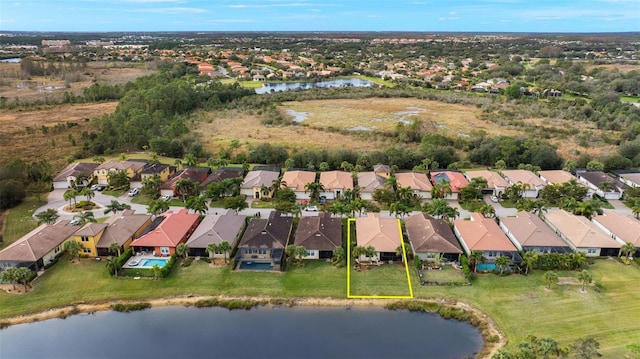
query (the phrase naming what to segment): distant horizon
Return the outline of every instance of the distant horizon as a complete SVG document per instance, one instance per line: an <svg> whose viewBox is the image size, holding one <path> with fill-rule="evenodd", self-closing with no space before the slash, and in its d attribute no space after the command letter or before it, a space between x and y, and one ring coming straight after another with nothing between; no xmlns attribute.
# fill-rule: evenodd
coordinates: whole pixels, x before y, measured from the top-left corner
<svg viewBox="0 0 640 359"><path fill-rule="evenodd" d="M447 1L425 0L407 0L392 2L380 0L141 0L1 0L0 5L0 32L35 32L96 33L119 32L153 33L160 32L295 32L383 32L414 33L437 32L464 33L515 33L548 34L631 33L640 32L640 0L541 0L537 1L515 0L465 0Z"/></svg>

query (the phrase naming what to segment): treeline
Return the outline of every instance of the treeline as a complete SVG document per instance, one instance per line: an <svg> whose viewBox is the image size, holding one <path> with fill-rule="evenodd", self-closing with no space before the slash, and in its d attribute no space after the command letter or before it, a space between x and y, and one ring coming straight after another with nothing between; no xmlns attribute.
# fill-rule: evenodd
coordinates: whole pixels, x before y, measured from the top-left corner
<svg viewBox="0 0 640 359"><path fill-rule="evenodd" d="M196 141L194 138L188 139L183 137L189 131L186 122L189 114L196 109L217 109L234 100L255 93L236 85L223 85L218 81L199 76L195 67L184 63L175 63L169 68L162 69L159 73L139 78L134 82L122 86L124 92L114 113L96 119L99 131L81 134L84 141L83 150L75 157L88 157L92 155L110 154L120 150L150 148L156 153L173 157L182 157L186 149ZM105 86L94 86L87 95L93 94L95 99L102 99L110 95L118 96L113 87ZM204 153L194 153L197 157L202 157Z"/></svg>
<svg viewBox="0 0 640 359"><path fill-rule="evenodd" d="M36 161L28 163L21 160L16 160L9 165L0 167L0 210L13 207L23 201L28 194L39 195L50 190L53 177L53 171L51 166L46 160Z"/></svg>

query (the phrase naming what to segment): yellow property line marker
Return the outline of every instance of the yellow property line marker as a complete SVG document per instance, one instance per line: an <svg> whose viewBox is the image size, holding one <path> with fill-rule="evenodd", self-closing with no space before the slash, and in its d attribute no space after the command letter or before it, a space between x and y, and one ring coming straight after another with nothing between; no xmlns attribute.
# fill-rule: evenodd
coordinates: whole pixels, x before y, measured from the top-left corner
<svg viewBox="0 0 640 359"><path fill-rule="evenodd" d="M402 234L402 229L400 219L397 220L398 228L401 240L402 253L409 292L409 295L400 295L396 296L390 295L378 296L356 295L351 295L351 248L352 250L351 241L351 223L355 222L355 218L348 218L347 223L347 298L362 299L410 299L414 298L409 271L409 265L407 259L405 246Z"/></svg>

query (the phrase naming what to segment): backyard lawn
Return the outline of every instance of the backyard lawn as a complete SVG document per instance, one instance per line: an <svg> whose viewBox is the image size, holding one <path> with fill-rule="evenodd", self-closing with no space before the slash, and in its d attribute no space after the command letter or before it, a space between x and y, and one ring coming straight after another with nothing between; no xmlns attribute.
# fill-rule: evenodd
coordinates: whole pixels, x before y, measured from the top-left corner
<svg viewBox="0 0 640 359"><path fill-rule="evenodd" d="M491 274L479 275L472 286L422 286L414 266L410 268L414 295L418 298L444 298L468 303L480 309L494 319L509 340L508 348L512 349L528 335L553 338L563 345L571 345L577 338L594 337L601 345L600 352L606 357L622 357L626 351L625 346L640 336L640 267L637 263L627 266L610 259L603 259L588 267L596 284L587 287L587 293L580 293L580 284L553 285L551 290L547 290L541 279L543 271L535 271L528 276L516 275L501 277ZM243 271L232 271L227 267L213 267L204 261L194 261L190 267L176 266L170 276L163 280L120 278L108 277L104 263L86 259L74 264L64 258L35 281L33 291L25 296L0 292L0 318L41 311L74 303L102 302L112 300L143 300L156 298L192 295L267 296L280 297L323 297L346 298L346 268L335 268L330 263L307 261L304 267L294 267L283 273ZM406 295L408 291L404 271L398 266L385 265L366 271L352 273L352 294L369 295ZM557 272L560 277L577 277L578 271ZM428 275L438 275L440 271L424 271Z"/></svg>

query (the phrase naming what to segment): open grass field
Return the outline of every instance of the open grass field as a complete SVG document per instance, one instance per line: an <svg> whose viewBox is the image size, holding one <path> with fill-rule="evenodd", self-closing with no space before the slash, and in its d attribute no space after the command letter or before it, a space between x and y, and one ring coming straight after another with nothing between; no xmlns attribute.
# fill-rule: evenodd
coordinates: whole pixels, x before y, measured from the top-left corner
<svg viewBox="0 0 640 359"><path fill-rule="evenodd" d="M508 348L515 348L528 334L553 338L563 345L570 345L578 338L593 337L601 343L600 352L607 358L623 357L626 345L638 340L640 333L640 294L639 286L640 268L637 264L626 266L615 260L605 259L597 261L588 268L593 275L596 285L588 286L587 293L580 293L580 284L555 285L549 291L541 281L542 271L535 271L528 276L514 275L504 277L488 274L479 276L471 286L421 286L415 269L410 273L416 298L441 298L469 303L488 314L499 326L509 340ZM234 272L225 267L214 267L202 261L196 261L186 269L177 265L168 279L160 280L121 278L115 279L107 275L104 263L88 260L72 263L64 258L34 282L34 289L26 295L0 293L0 318L35 312L75 303L103 302L113 300L145 300L154 298L193 295L209 295L299 297L323 297L344 298L346 294L346 268L334 268L329 262L307 262L305 267L291 269L284 273ZM389 266L378 271L368 271L368 292L406 291L406 280L395 282L388 278L389 272L398 268ZM578 271L558 272L559 276L576 278Z"/></svg>
<svg viewBox="0 0 640 359"><path fill-rule="evenodd" d="M9 163L18 158L28 161L37 161L41 159L47 159L52 165L54 170L63 168L66 164L65 158L80 149L82 145L81 132L95 130L94 126L89 119L94 116L112 113L117 106L117 102L109 102L107 103L68 105L62 105L41 110L25 111L11 110L0 113L0 163ZM67 123L77 123L77 126L67 127ZM55 125L62 125L55 129ZM47 128L45 133L43 126Z"/></svg>
<svg viewBox="0 0 640 359"><path fill-rule="evenodd" d="M32 217L34 211L47 203L43 195L42 200L39 200L35 197L28 197L19 205L7 211L4 211L0 217L0 231L3 235L3 241L0 245L0 249L4 248L29 232L37 226L37 222ZM9 223L12 225L5 225Z"/></svg>

